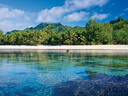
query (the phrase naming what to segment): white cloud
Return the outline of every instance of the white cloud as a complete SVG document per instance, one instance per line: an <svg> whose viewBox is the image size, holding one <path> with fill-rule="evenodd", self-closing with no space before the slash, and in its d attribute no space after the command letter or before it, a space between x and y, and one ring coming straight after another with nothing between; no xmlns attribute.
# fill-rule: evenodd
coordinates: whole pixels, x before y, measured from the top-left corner
<svg viewBox="0 0 128 96"><path fill-rule="evenodd" d="M124 11L128 11L128 8L127 8L125 9L124 10Z"/></svg>
<svg viewBox="0 0 128 96"><path fill-rule="evenodd" d="M64 7L65 5L68 9L73 10L77 10L81 9L88 8L95 6L100 6L100 7L107 3L109 1L107 0L66 0Z"/></svg>
<svg viewBox="0 0 128 96"><path fill-rule="evenodd" d="M125 14L126 13L121 13L120 16L124 16Z"/></svg>
<svg viewBox="0 0 128 96"><path fill-rule="evenodd" d="M22 10L9 8L5 7L6 8L2 7L4 8L0 8L0 29L4 31L5 32L10 31L16 29L23 29L27 27L32 25L32 23L27 19L32 18L30 17L28 18L28 15Z"/></svg>
<svg viewBox="0 0 128 96"><path fill-rule="evenodd" d="M100 14L96 13L92 16L90 17L93 19L102 20L107 18L109 15L110 14Z"/></svg>
<svg viewBox="0 0 128 96"><path fill-rule="evenodd" d="M2 4L0 4L0 29L1 29L6 32L9 31L16 29L23 29L29 26L32 26L37 23L44 22L64 22L64 20L70 22L76 22L84 20L87 20L89 17L89 12L80 11L83 9L89 9L89 8L98 6L101 7L109 1L107 0L66 0L63 6L53 7L49 9L44 9L41 11L33 15L33 13L29 13L22 10L18 9L9 8L9 7ZM107 14L93 14L95 15L91 17L95 18L94 17L99 19L101 20L105 18L107 18ZM81 12L78 12L79 11Z"/></svg>
<svg viewBox="0 0 128 96"><path fill-rule="evenodd" d="M20 16L24 15L24 11L16 9L2 8L0 8L0 19L4 19L13 18L18 18L16 17Z"/></svg>
<svg viewBox="0 0 128 96"><path fill-rule="evenodd" d="M30 25L28 24L20 23L16 23L16 24L10 20L1 20L0 22L3 22L1 23L0 24L0 29L1 29L5 32L11 31L16 29L20 30L25 28Z"/></svg>
<svg viewBox="0 0 128 96"><path fill-rule="evenodd" d="M0 8L4 7L8 7L8 6L0 3Z"/></svg>
<svg viewBox="0 0 128 96"><path fill-rule="evenodd" d="M89 14L89 12L75 12L73 13L68 15L64 17L64 20L70 22L75 22L85 20L89 19L87 18Z"/></svg>
<svg viewBox="0 0 128 96"><path fill-rule="evenodd" d="M64 6L54 7L50 9L45 9L40 12L39 13L38 15L37 22L61 22L59 21L63 18L65 14L74 12L75 11L88 8L96 6L100 6L100 7L107 3L108 0L66 0L64 5L62 5Z"/></svg>
<svg viewBox="0 0 128 96"><path fill-rule="evenodd" d="M40 22L55 22L59 21L60 17L67 11L62 8L64 7L52 7L54 8L49 9L51 10L45 9L40 12L39 12L37 21Z"/></svg>

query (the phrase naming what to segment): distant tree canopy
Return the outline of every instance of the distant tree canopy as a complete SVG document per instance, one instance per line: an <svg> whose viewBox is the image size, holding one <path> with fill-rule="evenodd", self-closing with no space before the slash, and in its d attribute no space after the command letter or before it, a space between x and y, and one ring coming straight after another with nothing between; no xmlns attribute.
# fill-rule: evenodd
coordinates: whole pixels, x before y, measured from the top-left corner
<svg viewBox="0 0 128 96"><path fill-rule="evenodd" d="M39 25L34 28L28 28L24 30L15 30L11 32L5 33L7 34L3 33L0 29L0 45L93 45L118 44L128 44L128 20L124 20L124 19L120 17L116 20L114 20L109 23L100 24L95 20L90 19L90 20L86 25L85 27L78 27L80 26L74 27L64 26L59 23L43 23Z"/></svg>

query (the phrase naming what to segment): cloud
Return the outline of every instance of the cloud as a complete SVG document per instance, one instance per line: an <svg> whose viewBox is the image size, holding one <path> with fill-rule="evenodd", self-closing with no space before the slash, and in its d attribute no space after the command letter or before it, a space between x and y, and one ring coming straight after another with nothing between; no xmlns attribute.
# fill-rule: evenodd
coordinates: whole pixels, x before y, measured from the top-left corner
<svg viewBox="0 0 128 96"><path fill-rule="evenodd" d="M128 11L128 8L125 8L124 11Z"/></svg>
<svg viewBox="0 0 128 96"><path fill-rule="evenodd" d="M66 0L64 5L63 6L55 7L54 7L50 9L43 9L43 10L39 12L37 20L37 22L60 22L66 14L74 12L79 10L93 7L98 6L102 7L102 6L108 2L108 0Z"/></svg>
<svg viewBox="0 0 128 96"><path fill-rule="evenodd" d="M2 8L0 8L0 29L4 31L5 32L10 31L16 29L23 29L27 27L32 25L32 22L30 22L31 17L26 14L28 13L26 13L22 10L10 8L4 7Z"/></svg>
<svg viewBox="0 0 128 96"><path fill-rule="evenodd" d="M23 29L27 27L32 26L38 23L43 22L62 22L76 22L88 20L91 13L92 12L85 12L85 9L89 9L93 7L101 7L107 3L109 1L107 0L66 0L64 4L61 6L53 7L49 9L44 9L39 12L33 13L33 12L31 13L23 11L23 10L11 8L5 5L1 4L0 5L0 29L1 29L5 32L10 31L16 29ZM97 14L99 13L92 15L92 18L96 18L100 20L107 18L108 15L106 14Z"/></svg>
<svg viewBox="0 0 128 96"><path fill-rule="evenodd" d="M64 17L64 20L70 22L76 22L81 21L89 19L87 18L89 14L89 12L75 12L73 13L68 15Z"/></svg>
<svg viewBox="0 0 128 96"><path fill-rule="evenodd" d="M55 22L60 21L58 20L62 17L61 16L67 11L62 8L64 7L52 7L54 8L49 9L51 10L45 9L40 12L39 12L37 21L40 22Z"/></svg>
<svg viewBox="0 0 128 96"><path fill-rule="evenodd" d="M10 20L1 20L0 22L3 22L1 23L0 24L0 29L1 29L5 32L11 31L16 29L21 30L19 29L23 29L29 26L29 24L19 23L15 23Z"/></svg>
<svg viewBox="0 0 128 96"><path fill-rule="evenodd" d="M96 13L92 16L90 17L93 19L102 20L106 19L109 15L110 14L100 14Z"/></svg>
<svg viewBox="0 0 128 96"><path fill-rule="evenodd" d="M65 7L71 10L77 10L81 9L88 8L96 6L100 6L100 7L107 3L109 1L107 0L66 0L65 5L63 6L67 6Z"/></svg>
<svg viewBox="0 0 128 96"><path fill-rule="evenodd" d="M120 16L124 16L126 14L124 13L120 13L119 17Z"/></svg>
<svg viewBox="0 0 128 96"><path fill-rule="evenodd" d="M4 7L8 7L8 6L0 3L0 8Z"/></svg>
<svg viewBox="0 0 128 96"><path fill-rule="evenodd" d="M24 15L24 11L16 9L2 8L0 8L0 20L3 19L16 18L19 16L23 16Z"/></svg>

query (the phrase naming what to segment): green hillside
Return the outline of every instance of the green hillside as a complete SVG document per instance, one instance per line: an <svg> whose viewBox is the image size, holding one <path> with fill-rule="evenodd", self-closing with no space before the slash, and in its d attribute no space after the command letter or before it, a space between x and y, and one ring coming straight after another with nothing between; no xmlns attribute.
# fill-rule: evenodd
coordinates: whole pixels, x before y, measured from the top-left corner
<svg viewBox="0 0 128 96"><path fill-rule="evenodd" d="M38 25L35 27L28 28L23 30L15 30L11 32L9 32L5 34L1 31L0 32L0 45L98 45L117 44L128 44L128 20L124 20L124 19L120 17L116 20L113 20L109 22L106 22L102 24L96 21L91 19L86 25L85 27L76 26L76 27L65 26L59 23L42 23Z"/></svg>
<svg viewBox="0 0 128 96"><path fill-rule="evenodd" d="M73 28L69 26L65 26L59 23L42 23L40 24L35 27L25 28L27 29L21 30L14 30L10 32L6 33L9 34L12 32L15 33L19 31L24 31L29 30L33 31L34 30L39 30L37 31L48 29L46 28L50 28L52 31L59 32L63 32L67 30L72 29Z"/></svg>

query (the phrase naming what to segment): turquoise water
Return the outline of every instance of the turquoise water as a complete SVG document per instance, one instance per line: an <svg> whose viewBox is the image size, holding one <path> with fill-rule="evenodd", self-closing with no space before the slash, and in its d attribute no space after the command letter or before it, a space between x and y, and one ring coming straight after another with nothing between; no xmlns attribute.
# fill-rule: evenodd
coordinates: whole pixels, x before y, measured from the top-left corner
<svg viewBox="0 0 128 96"><path fill-rule="evenodd" d="M121 53L117 54L113 53L99 53L101 54L95 53L68 53L46 52L1 52L0 55L0 96L111 96L113 95L111 94L116 94L112 96L125 96L128 94L128 61L128 54L126 53ZM108 91L108 88L113 86L112 90ZM120 91L119 93L116 91ZM90 87L90 92L89 90ZM107 95L102 95L105 94Z"/></svg>

